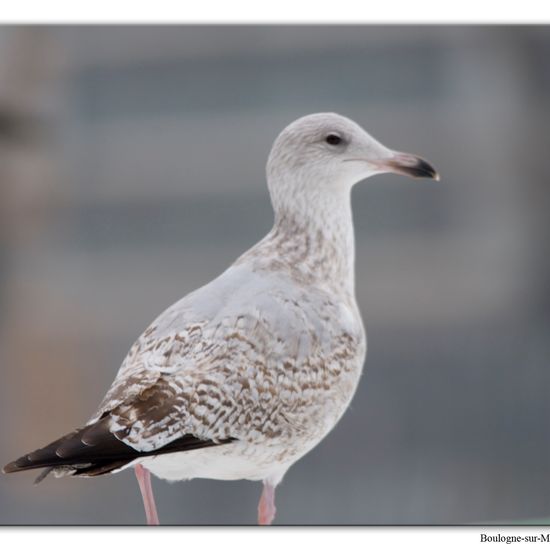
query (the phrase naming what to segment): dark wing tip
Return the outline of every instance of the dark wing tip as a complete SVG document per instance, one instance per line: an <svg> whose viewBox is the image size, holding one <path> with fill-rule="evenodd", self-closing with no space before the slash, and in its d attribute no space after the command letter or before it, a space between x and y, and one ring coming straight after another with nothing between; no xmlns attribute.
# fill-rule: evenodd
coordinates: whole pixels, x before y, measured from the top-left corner
<svg viewBox="0 0 550 550"><path fill-rule="evenodd" d="M161 448L152 451L144 452L137 451L119 439L109 430L110 424L109 418L104 418L93 424L72 432L56 440L43 448L31 452L8 464L2 469L3 473L12 473L31 469L48 468L43 477L39 476L37 482L41 481L50 471L65 467L75 468L73 475L100 475L121 467L137 458L182 451L186 451L225 444L236 441L232 438L219 441L205 440L187 434Z"/></svg>
<svg viewBox="0 0 550 550"><path fill-rule="evenodd" d="M6 465L2 468L2 473L6 474L15 472L19 470L18 466L17 465L17 461L13 461Z"/></svg>
<svg viewBox="0 0 550 550"><path fill-rule="evenodd" d="M76 430L56 440L44 447L31 452L6 465L2 468L3 473L12 473L32 469L53 466L59 464L60 458L57 454L57 449L67 441L73 440L79 436L79 430Z"/></svg>
<svg viewBox="0 0 550 550"><path fill-rule="evenodd" d="M2 468L2 472L6 474L24 470L30 468L32 464L29 453L21 457L16 460L9 463Z"/></svg>

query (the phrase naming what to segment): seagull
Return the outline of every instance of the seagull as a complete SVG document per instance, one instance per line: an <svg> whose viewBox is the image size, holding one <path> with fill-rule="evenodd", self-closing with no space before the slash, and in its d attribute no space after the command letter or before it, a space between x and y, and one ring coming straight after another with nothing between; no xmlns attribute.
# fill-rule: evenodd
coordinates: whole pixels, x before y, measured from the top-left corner
<svg viewBox="0 0 550 550"><path fill-rule="evenodd" d="M436 170L420 157L388 149L350 119L334 113L316 113L291 122L276 138L267 162L267 182L274 211L274 225L270 232L214 280L182 298L161 314L133 344L95 415L82 427L3 467L4 474L45 467L37 482L51 472L56 476L95 476L115 473L133 466L139 485L149 526L159 524L151 483L151 474L168 481L198 478L225 480L243 479L264 482L258 508L258 524L270 525L275 517L275 489L291 466L312 449L332 430L347 408L357 388L366 354L366 335L355 295L354 265L355 259L351 190L354 184L376 174L390 172L439 180Z"/></svg>

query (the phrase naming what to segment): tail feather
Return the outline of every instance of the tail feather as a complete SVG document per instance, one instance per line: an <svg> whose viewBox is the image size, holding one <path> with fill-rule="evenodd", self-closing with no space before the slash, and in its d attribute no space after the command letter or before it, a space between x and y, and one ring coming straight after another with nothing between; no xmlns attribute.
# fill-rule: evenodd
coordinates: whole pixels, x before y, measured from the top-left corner
<svg viewBox="0 0 550 550"><path fill-rule="evenodd" d="M136 450L117 438L109 429L110 419L105 417L90 425L76 430L56 440L44 447L27 454L8 464L1 470L5 473L11 473L33 469L48 468L48 471L40 475L36 480L37 484L52 471L59 473L63 472L78 476L90 476L101 475L116 470L137 459L144 457L209 447L229 443L235 440L231 438L222 441L204 440L187 434L154 451L142 452Z"/></svg>

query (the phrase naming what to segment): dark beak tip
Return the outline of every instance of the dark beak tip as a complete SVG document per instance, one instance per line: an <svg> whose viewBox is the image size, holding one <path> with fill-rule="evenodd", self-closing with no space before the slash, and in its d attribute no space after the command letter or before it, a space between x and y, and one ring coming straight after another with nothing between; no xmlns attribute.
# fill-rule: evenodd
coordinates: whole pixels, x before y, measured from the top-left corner
<svg viewBox="0 0 550 550"><path fill-rule="evenodd" d="M431 179L435 181L440 181L440 175L436 170L432 170L432 171L419 174L414 177L418 178Z"/></svg>
<svg viewBox="0 0 550 550"><path fill-rule="evenodd" d="M429 163L423 159L419 158L417 165L411 168L411 174L415 177L424 178L428 178L432 179L436 181L440 181L440 176L436 169Z"/></svg>
<svg viewBox="0 0 550 550"><path fill-rule="evenodd" d="M436 169L429 163L422 158L414 155L404 154L398 154L395 158L387 164L391 171L415 178L428 178L436 181L440 181L440 176Z"/></svg>

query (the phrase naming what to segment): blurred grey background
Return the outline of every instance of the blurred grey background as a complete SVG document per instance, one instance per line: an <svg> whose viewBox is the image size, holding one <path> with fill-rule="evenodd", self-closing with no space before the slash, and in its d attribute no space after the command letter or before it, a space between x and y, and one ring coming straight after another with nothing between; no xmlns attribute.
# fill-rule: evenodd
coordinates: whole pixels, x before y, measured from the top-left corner
<svg viewBox="0 0 550 550"><path fill-rule="evenodd" d="M16 27L0 27L0 463L5 463L83 424L96 408L132 342L167 305L211 279L271 228L272 214L264 178L264 164L274 137L294 118L317 111L335 111L355 119L387 146L427 157L442 173L441 183L382 175L357 186L353 196L357 243L357 292L370 340L365 372L351 408L327 439L289 471L278 492L278 524L436 524L541 521L550 516L550 341L549 169L550 86L550 27L370 26L330 26ZM116 475L90 480L53 478L33 487L35 472L0 477L0 524L142 524L144 513L132 471ZM164 524L254 524L261 484L202 480L174 484L153 480L161 519Z"/></svg>

